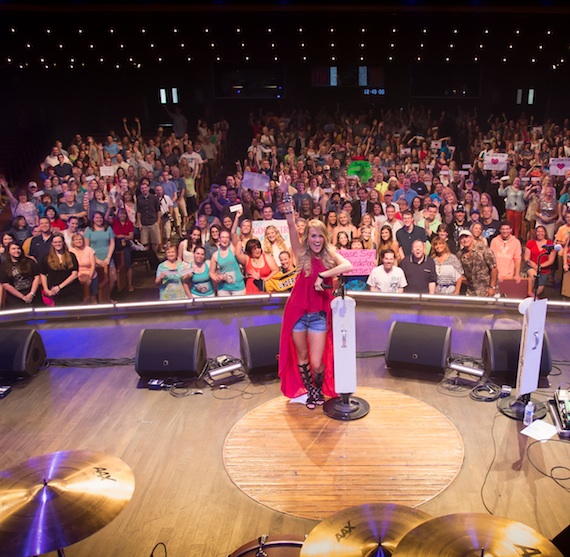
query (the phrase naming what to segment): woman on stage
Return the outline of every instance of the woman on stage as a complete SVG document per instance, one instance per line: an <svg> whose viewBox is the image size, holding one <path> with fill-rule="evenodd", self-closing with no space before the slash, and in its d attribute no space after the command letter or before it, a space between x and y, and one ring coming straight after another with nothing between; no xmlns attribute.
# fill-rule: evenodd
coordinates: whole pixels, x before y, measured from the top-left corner
<svg viewBox="0 0 570 557"><path fill-rule="evenodd" d="M330 396L336 396L334 389L333 353L331 324L332 278L352 270L352 264L337 253L331 241L325 223L315 219L309 221L306 231L302 238L297 235L291 202L287 203L284 208L289 228L292 247L299 273L294 287L284 309L280 343L279 370L282 391L288 398L295 398L307 392L306 407L311 410L324 404L324 393ZM280 186L284 191L288 191L288 184L285 177L281 177Z"/></svg>

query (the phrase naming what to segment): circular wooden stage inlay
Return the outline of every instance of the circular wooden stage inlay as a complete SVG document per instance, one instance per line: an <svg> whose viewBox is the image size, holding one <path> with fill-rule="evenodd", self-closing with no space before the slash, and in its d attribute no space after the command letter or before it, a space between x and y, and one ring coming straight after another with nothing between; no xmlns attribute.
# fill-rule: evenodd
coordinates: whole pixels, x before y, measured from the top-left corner
<svg viewBox="0 0 570 557"><path fill-rule="evenodd" d="M277 397L257 407L237 422L227 436L224 447L224 464L230 477L237 487L254 500L275 510L305 518L321 520L346 507L370 503L396 503L415 507L438 495L454 480L462 465L464 453L462 438L453 424L437 409L417 399L392 391L370 388L361 388L354 394L370 403L370 413L362 419L350 422L329 419L320 408L310 411L300 404L291 404L286 397Z"/></svg>

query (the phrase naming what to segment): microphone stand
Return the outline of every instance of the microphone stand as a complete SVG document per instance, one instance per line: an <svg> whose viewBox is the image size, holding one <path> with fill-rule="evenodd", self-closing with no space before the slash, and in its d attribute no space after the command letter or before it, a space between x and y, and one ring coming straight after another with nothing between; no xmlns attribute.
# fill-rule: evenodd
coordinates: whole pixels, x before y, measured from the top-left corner
<svg viewBox="0 0 570 557"><path fill-rule="evenodd" d="M535 302L538 298L539 281L542 269L541 261L544 256L548 256L551 254L547 251L543 251L545 252L540 253L537 260L537 271L536 275L534 279L533 288L533 299Z"/></svg>

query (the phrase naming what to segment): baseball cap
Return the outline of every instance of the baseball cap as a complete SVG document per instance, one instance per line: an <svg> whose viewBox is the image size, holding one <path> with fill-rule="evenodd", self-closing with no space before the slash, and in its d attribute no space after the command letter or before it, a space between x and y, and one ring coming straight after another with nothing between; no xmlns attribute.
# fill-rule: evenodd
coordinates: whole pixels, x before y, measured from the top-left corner
<svg viewBox="0 0 570 557"><path fill-rule="evenodd" d="M328 171L330 170L330 166L329 165L324 165L323 170L324 171Z"/></svg>
<svg viewBox="0 0 570 557"><path fill-rule="evenodd" d="M464 229L462 230L461 230L458 236L460 238L463 236L473 236L473 235L470 230Z"/></svg>
<svg viewBox="0 0 570 557"><path fill-rule="evenodd" d="M455 212L466 212L464 205L460 204L458 204L456 210L455 208Z"/></svg>

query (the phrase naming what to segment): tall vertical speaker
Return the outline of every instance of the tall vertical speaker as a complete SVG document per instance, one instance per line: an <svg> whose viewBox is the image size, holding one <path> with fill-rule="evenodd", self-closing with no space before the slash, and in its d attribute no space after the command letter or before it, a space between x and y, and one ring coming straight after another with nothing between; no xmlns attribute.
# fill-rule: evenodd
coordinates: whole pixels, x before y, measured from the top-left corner
<svg viewBox="0 0 570 557"><path fill-rule="evenodd" d="M140 335L135 358L135 369L141 377L150 379L189 378L198 377L206 365L206 352L204 336L201 329L144 329Z"/></svg>
<svg viewBox="0 0 570 557"><path fill-rule="evenodd" d="M392 369L414 371L441 372L446 369L451 347L451 327L401 322L393 322L390 329L385 356L386 366Z"/></svg>
<svg viewBox="0 0 570 557"><path fill-rule="evenodd" d="M6 381L21 379L27 379L36 374L40 367L44 366L46 361L46 353L42 338L36 330L22 330L16 329L14 330L0 330L0 378Z"/></svg>
<svg viewBox="0 0 570 557"><path fill-rule="evenodd" d="M515 380L517 372L522 330L521 329L513 330L510 329L506 330L486 330L483 338L482 353L483 366L487 375L499 374L505 376L505 378ZM552 361L548 336L545 332L543 342L540 369L540 376L547 376L552 369Z"/></svg>
<svg viewBox="0 0 570 557"><path fill-rule="evenodd" d="M240 328L240 352L243 363L250 378L262 378L276 377L278 370L278 358L281 327L281 323L267 325L244 328Z"/></svg>

